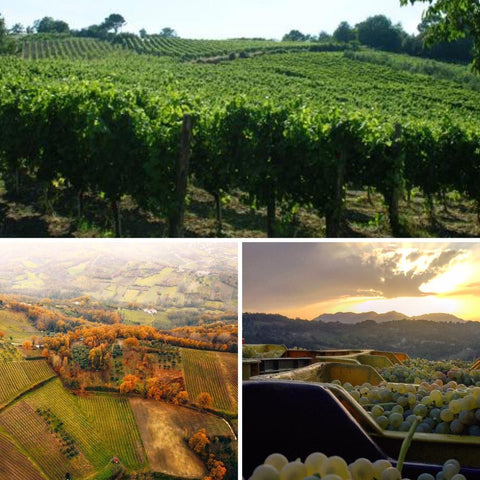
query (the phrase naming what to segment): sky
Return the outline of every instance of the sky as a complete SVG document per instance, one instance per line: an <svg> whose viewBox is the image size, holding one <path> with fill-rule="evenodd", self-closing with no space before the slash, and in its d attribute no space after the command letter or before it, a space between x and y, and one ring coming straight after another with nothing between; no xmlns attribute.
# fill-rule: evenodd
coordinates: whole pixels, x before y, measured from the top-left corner
<svg viewBox="0 0 480 480"><path fill-rule="evenodd" d="M208 265L217 265L230 271L236 271L238 264L238 246L236 241L219 239L211 239L195 241L188 239L126 239L68 238L63 239L55 238L24 238L15 240L5 239L0 240L0 279L2 275L2 267L9 264L16 263L28 266L30 261L34 263L54 262L63 262L74 259L87 253L105 256L115 256L120 262L139 261L167 262L173 265L188 265L193 261Z"/></svg>
<svg viewBox="0 0 480 480"><path fill-rule="evenodd" d="M466 320L480 320L480 243L456 242L381 242L374 241L366 243L356 242L334 243L330 242L284 243L244 243L243 248L243 312L277 313L293 318L312 319L324 313L375 311L379 313L394 311L410 316L432 313L449 313Z"/></svg>
<svg viewBox="0 0 480 480"><path fill-rule="evenodd" d="M199 38L214 39L248 37L258 37L280 39L286 33L293 29L316 35L321 31L332 33L341 21L348 21L352 26L373 15L382 14L387 16L395 23L400 23L407 32L416 34L416 28L420 21L425 4L420 3L413 6L400 7L400 0L244 0L240 1L228 0L138 0L134 1L116 0L95 1L91 0L3 0L0 13L5 18L8 28L17 22L29 27L37 19L49 16L57 20L64 20L74 29L101 23L110 13L120 13L128 23L122 30L136 33L144 27L148 33L159 33L163 27L173 28L182 38Z"/></svg>

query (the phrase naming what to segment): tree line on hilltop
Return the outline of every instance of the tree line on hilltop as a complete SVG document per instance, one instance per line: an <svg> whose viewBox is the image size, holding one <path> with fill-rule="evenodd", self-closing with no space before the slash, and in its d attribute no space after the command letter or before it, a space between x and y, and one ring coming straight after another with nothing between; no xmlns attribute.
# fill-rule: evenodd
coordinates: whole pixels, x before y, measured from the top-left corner
<svg viewBox="0 0 480 480"><path fill-rule="evenodd" d="M410 35L405 32L400 24L394 24L385 15L374 15L354 26L345 21L341 22L331 36L323 31L317 36L303 33L297 30L292 30L283 36L283 40L296 41L334 41L358 44L382 50L442 60L467 63L473 60L474 70L478 71L480 52L480 31L475 13L478 9L477 0L400 0L401 5L428 1L429 5L424 14L416 35ZM117 13L111 13L102 23L93 25L77 30L71 29L66 21L47 16L35 21L32 26L25 27L17 22L7 31L4 20L0 15L0 53L14 53L16 44L11 37L25 33L38 34L66 34L75 36L107 39L114 42L119 40L122 36L138 36L133 33L118 33L126 23L125 17ZM175 30L166 26L158 35L170 38L178 36ZM143 27L138 35L143 38L148 34Z"/></svg>
<svg viewBox="0 0 480 480"><path fill-rule="evenodd" d="M300 42L311 41L317 41L321 42L334 41L360 46L361 45L380 50L390 52L399 53L445 61L467 63L471 62L473 58L472 53L473 41L471 37L457 39L453 41L443 41L433 45L427 42L427 33L436 23L435 19L424 18L418 26L419 33L411 35L404 31L400 23L394 24L390 19L383 15L374 15L352 27L347 21L342 21L331 35L324 31L317 36L303 33L297 30L292 30L283 36L283 41L296 41Z"/></svg>
<svg viewBox="0 0 480 480"><path fill-rule="evenodd" d="M282 344L290 348L319 349L372 349L386 351L398 351L406 353L410 356L438 360L460 359L470 361L480 357L480 347L476 339L480 334L480 322L451 323L422 320L401 320L378 323L372 320L367 320L353 325L336 322L309 321L301 319L292 319L276 314L254 313L243 313L243 336L246 344Z"/></svg>

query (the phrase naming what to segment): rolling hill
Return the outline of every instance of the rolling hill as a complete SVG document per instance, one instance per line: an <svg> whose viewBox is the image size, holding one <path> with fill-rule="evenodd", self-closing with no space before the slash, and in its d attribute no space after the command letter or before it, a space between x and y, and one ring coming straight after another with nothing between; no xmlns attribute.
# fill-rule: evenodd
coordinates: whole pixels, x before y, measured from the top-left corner
<svg viewBox="0 0 480 480"><path fill-rule="evenodd" d="M0 260L0 288L1 292L56 298L70 298L88 294L93 300L121 304L135 303L141 306L156 305L163 308L194 308L218 312L232 311L236 309L237 288L236 245L221 244L207 245L202 243L177 245L158 244L153 246L140 243L134 246L123 244L112 245L108 243L96 247L72 248L72 244L38 245L29 249L28 255L12 244L4 245L5 254ZM52 249L56 255L52 259Z"/></svg>
<svg viewBox="0 0 480 480"><path fill-rule="evenodd" d="M372 320L378 323L405 320L426 320L434 322L446 322L461 323L465 321L451 314L439 313L435 313L409 317L407 315L394 311L381 314L372 311L363 313L341 312L330 314L322 314L314 318L312 321L327 322L337 322L345 324L354 324L369 320Z"/></svg>

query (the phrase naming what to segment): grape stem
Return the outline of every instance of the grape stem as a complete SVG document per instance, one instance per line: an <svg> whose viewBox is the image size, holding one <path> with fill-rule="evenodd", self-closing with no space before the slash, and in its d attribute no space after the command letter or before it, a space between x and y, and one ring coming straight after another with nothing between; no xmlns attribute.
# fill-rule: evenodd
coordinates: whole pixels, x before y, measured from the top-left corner
<svg viewBox="0 0 480 480"><path fill-rule="evenodd" d="M423 417L417 416L410 428L405 438L402 443L398 459L397 465L397 469L401 474L406 455L411 444L412 439L418 425L421 421Z"/></svg>

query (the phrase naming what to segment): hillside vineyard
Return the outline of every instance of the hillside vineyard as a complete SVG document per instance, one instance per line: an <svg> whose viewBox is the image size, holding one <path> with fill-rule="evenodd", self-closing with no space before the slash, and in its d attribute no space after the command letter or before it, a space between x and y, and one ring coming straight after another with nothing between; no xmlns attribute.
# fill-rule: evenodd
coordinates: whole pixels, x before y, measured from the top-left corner
<svg viewBox="0 0 480 480"><path fill-rule="evenodd" d="M453 80L439 79L357 59L340 51L274 50L257 54L233 55L232 60L211 64L186 59L185 54L142 55L114 47L91 60L60 58L31 61L13 57L0 59L0 147L5 184L12 191L19 188L21 176L33 178L49 197L69 194L78 199L78 211L82 211L85 192L103 198L118 218L119 202L126 194L144 210L168 220L170 236L181 236L185 193L178 175L180 158L189 158L188 182L213 194L220 223L222 196L240 191L247 195L252 209L267 209L267 235L274 236L279 209L293 213L306 206L325 219L327 237L339 236L346 189L377 191L384 199L392 235L404 235L398 202L404 191L420 190L432 211L434 196L456 191L480 211L479 144L479 95L477 89ZM326 44L325 50L339 50ZM121 235L118 221L115 234Z"/></svg>

